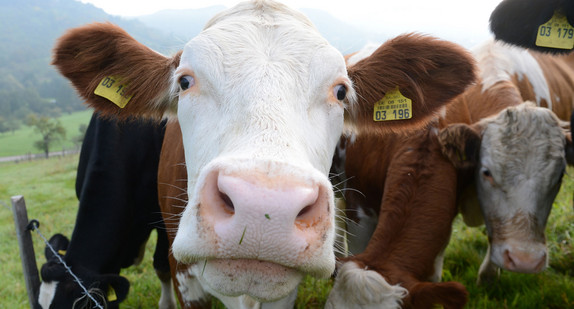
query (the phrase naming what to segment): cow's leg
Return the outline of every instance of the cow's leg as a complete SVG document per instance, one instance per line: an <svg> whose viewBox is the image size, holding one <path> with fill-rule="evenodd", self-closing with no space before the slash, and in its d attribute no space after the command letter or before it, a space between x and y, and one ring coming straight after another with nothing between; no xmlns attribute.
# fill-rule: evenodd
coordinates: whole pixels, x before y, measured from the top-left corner
<svg viewBox="0 0 574 309"><path fill-rule="evenodd" d="M176 309L177 307L171 277L169 269L167 272L158 270L156 268L156 273L161 283L161 294L158 306L159 309Z"/></svg>
<svg viewBox="0 0 574 309"><path fill-rule="evenodd" d="M165 225L161 223L156 227L157 239L154 255L154 260L153 265L157 275L161 283L161 294L159 302L159 309L176 309L177 307L171 275L169 257L169 243Z"/></svg>
<svg viewBox="0 0 574 309"><path fill-rule="evenodd" d="M433 275L429 278L429 281L434 282L440 282L442 277L442 273L444 261L444 258L446 247L436 256L434 264L434 271Z"/></svg>
<svg viewBox="0 0 574 309"><path fill-rule="evenodd" d="M373 213L367 214L362 207L356 207L356 214L357 222L351 221L347 222L347 231L348 249L351 254L355 255L363 252L367 246L368 243L375 230L378 223L378 216Z"/></svg>
<svg viewBox="0 0 574 309"><path fill-rule="evenodd" d="M485 257L480 267L478 274L477 284L479 285L486 282L492 281L498 277L500 273L500 269L495 265L491 261L491 248L489 243Z"/></svg>

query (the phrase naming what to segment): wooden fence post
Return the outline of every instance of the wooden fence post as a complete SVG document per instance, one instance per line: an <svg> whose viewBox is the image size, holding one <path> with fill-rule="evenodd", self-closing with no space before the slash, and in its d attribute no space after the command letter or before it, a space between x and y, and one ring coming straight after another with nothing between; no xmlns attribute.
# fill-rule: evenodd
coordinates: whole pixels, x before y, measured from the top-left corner
<svg viewBox="0 0 574 309"><path fill-rule="evenodd" d="M40 284L39 274L36 262L31 234L28 228L28 217L24 197L20 195L11 197L14 218L19 246L25 281L31 309L34 309L37 303Z"/></svg>

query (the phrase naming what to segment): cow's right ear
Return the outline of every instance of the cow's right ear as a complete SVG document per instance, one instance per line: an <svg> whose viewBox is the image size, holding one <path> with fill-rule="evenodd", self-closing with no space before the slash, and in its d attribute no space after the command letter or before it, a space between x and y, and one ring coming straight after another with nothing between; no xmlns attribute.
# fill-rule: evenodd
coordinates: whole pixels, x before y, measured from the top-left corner
<svg viewBox="0 0 574 309"><path fill-rule="evenodd" d="M453 124L441 130L438 137L443 154L449 159L456 168L470 168L475 167L479 160L481 141L481 129L480 124L469 125L465 124Z"/></svg>
<svg viewBox="0 0 574 309"><path fill-rule="evenodd" d="M131 116L140 116L161 118L166 111L175 110L177 104L170 88L173 71L178 66L181 52L172 57L166 57L152 50L138 42L118 26L108 23L95 23L69 30L58 40L53 52L53 63L64 76L70 80L81 96L86 102L104 115L115 115L122 119Z"/></svg>

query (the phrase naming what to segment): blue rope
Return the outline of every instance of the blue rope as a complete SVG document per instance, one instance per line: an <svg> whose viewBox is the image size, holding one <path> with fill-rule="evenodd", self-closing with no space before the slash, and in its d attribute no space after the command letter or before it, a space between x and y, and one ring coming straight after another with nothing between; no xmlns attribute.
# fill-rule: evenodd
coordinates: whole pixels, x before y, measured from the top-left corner
<svg viewBox="0 0 574 309"><path fill-rule="evenodd" d="M38 234L44 241L46 245L58 259L60 263L64 266L67 272L71 274L74 279L83 290L85 295L91 299L95 303L94 308L104 309L104 307L98 303L98 302L89 292L84 286L79 278L74 274L69 266L65 262L61 257L50 244L48 241L40 231L39 228L39 222L36 220L31 220L28 225L28 229L31 230L36 231Z"/></svg>

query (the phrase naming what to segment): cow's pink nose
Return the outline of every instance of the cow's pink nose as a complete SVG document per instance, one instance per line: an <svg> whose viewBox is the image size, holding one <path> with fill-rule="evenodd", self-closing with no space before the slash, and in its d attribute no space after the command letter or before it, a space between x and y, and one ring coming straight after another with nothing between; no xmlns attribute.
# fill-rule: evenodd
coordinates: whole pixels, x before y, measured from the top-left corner
<svg viewBox="0 0 574 309"><path fill-rule="evenodd" d="M506 249L504 253L504 265L506 269L511 271L525 273L536 273L541 271L545 268L546 264L546 251L544 250L529 251L519 250L510 250Z"/></svg>
<svg viewBox="0 0 574 309"><path fill-rule="evenodd" d="M222 207L224 212L229 215L233 215L237 212L248 212L254 215L258 212L263 215L258 217L269 220L273 211L285 220L290 220L297 224L304 224L308 221L313 221L311 217L316 207L319 195L318 186L305 185L300 182L293 181L290 179L267 179L258 175L253 175L245 177L240 177L224 175L220 174L217 180L218 195L222 202L213 207Z"/></svg>
<svg viewBox="0 0 574 309"><path fill-rule="evenodd" d="M330 226L329 217L329 200L325 189L318 184L311 181L305 181L292 176L274 175L270 176L266 173L252 172L237 174L227 174L215 171L209 175L201 194L200 217L213 225L214 230L220 241L227 244L244 241L236 238L241 236L258 244L253 246L280 245L306 248L310 244L318 243L326 227Z"/></svg>

